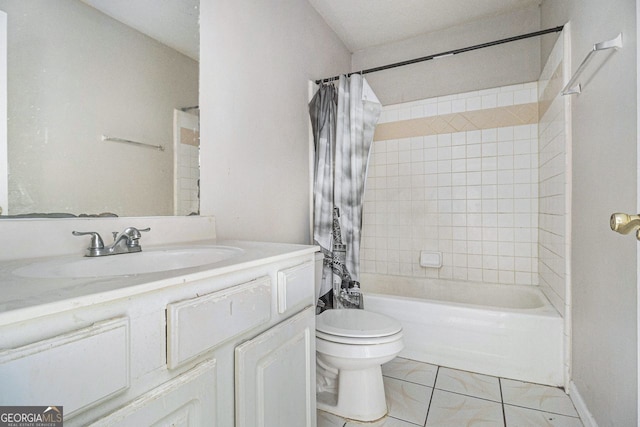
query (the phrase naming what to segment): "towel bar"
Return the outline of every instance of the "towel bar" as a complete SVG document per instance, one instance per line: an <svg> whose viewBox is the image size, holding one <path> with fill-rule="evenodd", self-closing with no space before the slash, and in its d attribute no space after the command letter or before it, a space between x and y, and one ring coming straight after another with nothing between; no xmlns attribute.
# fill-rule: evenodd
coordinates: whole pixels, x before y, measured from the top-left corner
<svg viewBox="0 0 640 427"><path fill-rule="evenodd" d="M156 149L160 151L164 151L164 147L161 145L155 145L134 141L120 138L107 136L106 135L102 135L102 141L111 141L131 144L144 147Z"/></svg>
<svg viewBox="0 0 640 427"><path fill-rule="evenodd" d="M581 94L581 85L575 83L592 57L595 52L613 48L617 49L623 47L622 38L622 32L618 36L613 39L594 44L592 49L579 66L572 77L563 89L561 93L563 95Z"/></svg>

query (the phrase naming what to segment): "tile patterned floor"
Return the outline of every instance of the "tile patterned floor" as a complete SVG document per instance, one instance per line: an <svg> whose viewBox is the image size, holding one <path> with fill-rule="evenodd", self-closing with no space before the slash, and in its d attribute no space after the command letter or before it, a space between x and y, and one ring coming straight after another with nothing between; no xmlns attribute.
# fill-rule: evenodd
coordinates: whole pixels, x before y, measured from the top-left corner
<svg viewBox="0 0 640 427"><path fill-rule="evenodd" d="M571 400L561 389L440 367L403 358L397 358L383 366L384 383L389 407L389 416L381 421L364 425L374 427L466 427L583 427ZM318 410L318 427L357 427L362 425Z"/></svg>

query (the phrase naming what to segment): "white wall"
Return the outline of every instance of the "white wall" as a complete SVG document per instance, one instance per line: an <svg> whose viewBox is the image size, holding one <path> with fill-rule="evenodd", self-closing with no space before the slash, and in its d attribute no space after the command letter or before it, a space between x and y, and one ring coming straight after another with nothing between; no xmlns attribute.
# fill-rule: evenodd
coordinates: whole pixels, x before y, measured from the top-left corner
<svg viewBox="0 0 640 427"><path fill-rule="evenodd" d="M367 75L367 78L383 105L393 104L445 95L536 81L540 72L539 39L534 38L466 53L462 55L434 60ZM356 71L497 40L540 30L539 21L539 8L535 6L518 11L472 22L401 41L359 51L353 54L352 70Z"/></svg>
<svg viewBox="0 0 640 427"><path fill-rule="evenodd" d="M622 236L610 231L608 222L611 212L636 212L637 179L636 174L637 115L636 94L636 13L634 1L622 0L606 2L599 0L578 0L548 1L542 3L541 22L543 27L556 26L571 20L572 44L572 69L576 69L594 43L610 39L623 32L624 48L614 54L600 53L582 77L583 93L572 98L572 155L573 159L572 236L573 380L575 387L599 426L636 426L638 401L637 386L637 335L636 240L631 236ZM551 50L548 42L542 49L543 58Z"/></svg>
<svg viewBox="0 0 640 427"><path fill-rule="evenodd" d="M0 0L0 9L8 13L9 46L8 51L8 113L10 214L33 212L99 213L109 211L122 216L169 215L173 214L173 166L172 143L173 108L198 105L198 63L101 13L78 0L22 1ZM101 142L101 134L166 146L164 152L115 143Z"/></svg>
<svg viewBox="0 0 640 427"><path fill-rule="evenodd" d="M308 81L348 71L350 64L350 54L344 46L306 0L283 0L266 2L261 0L201 0L201 161L203 165L201 179L201 214L216 216L219 237L271 241L309 243L309 154Z"/></svg>

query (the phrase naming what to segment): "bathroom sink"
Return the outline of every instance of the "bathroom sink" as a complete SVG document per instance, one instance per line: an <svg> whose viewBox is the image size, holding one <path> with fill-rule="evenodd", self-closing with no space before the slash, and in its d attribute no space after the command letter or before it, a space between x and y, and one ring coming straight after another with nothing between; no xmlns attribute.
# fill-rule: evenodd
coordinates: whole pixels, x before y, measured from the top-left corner
<svg viewBox="0 0 640 427"><path fill-rule="evenodd" d="M67 257L33 263L14 270L12 274L23 277L44 278L80 278L124 276L168 271L214 264L235 257L244 251L240 248L221 246L201 246L197 247L186 247L144 250L137 253L114 255L99 257Z"/></svg>

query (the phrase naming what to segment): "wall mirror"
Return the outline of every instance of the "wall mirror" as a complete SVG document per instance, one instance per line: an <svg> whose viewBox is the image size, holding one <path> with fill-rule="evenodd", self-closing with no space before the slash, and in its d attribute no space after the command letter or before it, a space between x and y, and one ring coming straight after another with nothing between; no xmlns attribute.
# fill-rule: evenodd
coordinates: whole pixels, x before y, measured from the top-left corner
<svg viewBox="0 0 640 427"><path fill-rule="evenodd" d="M8 208L4 205L2 215L20 215L34 213L76 215L114 214L118 216L196 215L199 210L199 113L198 109L199 35L199 0L0 0L0 10L7 13L7 164L0 167L6 169L8 180Z"/></svg>

